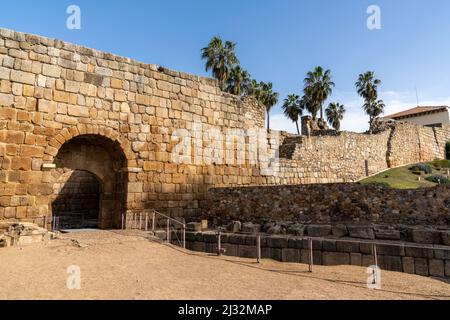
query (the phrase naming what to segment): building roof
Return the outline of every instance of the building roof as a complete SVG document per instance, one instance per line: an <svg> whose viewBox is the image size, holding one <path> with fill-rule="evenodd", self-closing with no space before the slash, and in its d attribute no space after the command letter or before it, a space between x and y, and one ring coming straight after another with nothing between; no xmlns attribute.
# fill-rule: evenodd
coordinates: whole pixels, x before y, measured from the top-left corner
<svg viewBox="0 0 450 320"><path fill-rule="evenodd" d="M418 116L426 114L440 112L447 111L449 107L447 106L421 106L410 109L397 113L383 117L385 119L399 119L406 118L414 116Z"/></svg>

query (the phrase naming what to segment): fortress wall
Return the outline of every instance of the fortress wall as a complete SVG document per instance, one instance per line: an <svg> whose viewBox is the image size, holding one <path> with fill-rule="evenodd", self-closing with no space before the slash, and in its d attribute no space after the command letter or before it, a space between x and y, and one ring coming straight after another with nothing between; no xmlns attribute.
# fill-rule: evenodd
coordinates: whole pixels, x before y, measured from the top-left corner
<svg viewBox="0 0 450 320"><path fill-rule="evenodd" d="M419 158L418 154L443 154L443 142L449 131L438 131L439 144L434 146L432 136L422 134L421 149L417 149L417 133L405 129L404 133L410 140L403 142L399 137L393 148L389 144L391 133L387 131L376 135L344 134L338 137L297 138L291 149L291 154L273 162L280 143L289 143L288 135L272 132L269 141L264 134L265 110L252 99L243 99L222 92L214 80L171 70L52 39L0 29L0 220L29 220L52 215L53 190L62 175L72 171L85 170L100 178L103 188L100 226L106 228L120 226L120 211L152 208L177 216L195 214L201 211L199 204L210 188L264 185L297 184L355 181L365 175L365 160L368 160L369 174L387 168L386 155L389 151L396 164ZM108 175L92 153L85 152L103 147L110 158L102 163L114 163ZM61 157L64 149L64 162Z"/></svg>

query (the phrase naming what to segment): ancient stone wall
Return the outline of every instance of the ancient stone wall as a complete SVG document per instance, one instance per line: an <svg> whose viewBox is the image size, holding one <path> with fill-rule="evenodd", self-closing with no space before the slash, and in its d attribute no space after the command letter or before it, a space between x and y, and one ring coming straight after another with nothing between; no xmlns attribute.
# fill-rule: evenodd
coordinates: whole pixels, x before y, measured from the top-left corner
<svg viewBox="0 0 450 320"><path fill-rule="evenodd" d="M403 130L408 140L398 137L398 143L390 143L393 133L388 131L372 136L353 134L343 134L339 136L302 138L293 144L289 135L272 132L268 139L264 134L264 108L250 98L243 99L222 92L214 80L178 72L56 40L0 29L0 220L29 220L52 215L53 188L65 172L72 170L86 170L96 175L102 183L102 195L100 223L103 228L120 226L120 213L130 209L153 208L175 216L196 214L200 212L199 201L203 200L209 187L224 187L354 181L370 173L388 168L387 153L395 164L406 163L413 159L430 158L443 154L443 140L450 138L449 129L434 132L437 138L433 139L429 131L416 127ZM73 146L78 143L86 147L88 151L79 151ZM281 143L281 159L276 158ZM283 151L290 144L291 153Z"/></svg>
<svg viewBox="0 0 450 320"><path fill-rule="evenodd" d="M341 265L351 265L367 267L375 265L373 250L373 242L377 247L377 263L381 269L433 277L450 278L450 246L416 245L418 244L392 241L376 242L352 239L313 238L312 242L313 260L314 265L324 265L328 266ZM285 262L308 264L309 249L308 244L308 238L293 236L279 236L261 235L261 258ZM256 236L251 234L241 234L221 233L221 248L225 251L224 255L256 259L257 252L256 243ZM217 238L216 233L203 232L187 232L186 237L186 247L190 250L217 254ZM174 239L173 243L177 244Z"/></svg>
<svg viewBox="0 0 450 320"><path fill-rule="evenodd" d="M411 190L396 190L380 186L353 184L324 184L322 185L308 185L265 187L223 188L211 189L206 200L201 203L204 213L202 217L217 223L235 220L256 222L261 223L269 221L291 221L303 223L340 223L344 222L359 223L375 223L417 225L435 225L446 226L450 224L450 186L440 186L435 188Z"/></svg>

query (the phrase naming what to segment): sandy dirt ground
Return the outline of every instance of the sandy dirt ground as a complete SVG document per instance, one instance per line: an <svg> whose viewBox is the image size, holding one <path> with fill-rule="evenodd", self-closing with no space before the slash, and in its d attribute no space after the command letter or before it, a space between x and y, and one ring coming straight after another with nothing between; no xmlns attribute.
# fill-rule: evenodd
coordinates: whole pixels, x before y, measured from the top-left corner
<svg viewBox="0 0 450 320"><path fill-rule="evenodd" d="M308 273L306 264L285 264L265 259L260 265L253 260L229 257L217 257L206 254L190 252L153 241L136 234L110 231L97 231L64 235L46 244L0 249L0 299L194 299L228 299L232 300L247 299L437 299L450 299L450 284L440 280L399 273L382 271L382 290L369 290L366 285L368 275L365 268L351 266L333 267L315 266L314 273ZM81 275L81 290L71 290L67 288L67 268L72 265L80 266Z"/></svg>

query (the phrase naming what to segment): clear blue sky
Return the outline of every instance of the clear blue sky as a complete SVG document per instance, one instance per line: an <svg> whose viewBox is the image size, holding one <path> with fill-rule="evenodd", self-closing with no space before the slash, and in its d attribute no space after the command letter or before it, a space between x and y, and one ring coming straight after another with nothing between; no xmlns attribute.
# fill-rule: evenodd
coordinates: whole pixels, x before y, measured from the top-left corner
<svg viewBox="0 0 450 320"><path fill-rule="evenodd" d="M373 69L382 81L381 96L387 104L387 114L416 105L416 86L421 104L450 104L450 1L446 0L267 0L130 0L124 1L50 0L30 1L2 1L0 12L0 26L25 32L56 38L190 73L205 75L204 64L200 57L200 49L207 44L211 37L217 35L237 43L237 53L242 65L258 80L271 81L282 98L291 93L301 93L302 82L307 71L318 65L331 69L336 88L330 100L344 103L348 110L343 129L354 130L366 130L368 120L360 109L361 101L355 92L354 85L358 73ZM65 25L67 17L66 8L72 4L80 6L82 14L82 30L68 30ZM382 29L369 31L366 26L367 8L372 4L380 5ZM273 112L273 127L281 129L293 129L292 123L280 116L281 111L278 105Z"/></svg>

